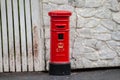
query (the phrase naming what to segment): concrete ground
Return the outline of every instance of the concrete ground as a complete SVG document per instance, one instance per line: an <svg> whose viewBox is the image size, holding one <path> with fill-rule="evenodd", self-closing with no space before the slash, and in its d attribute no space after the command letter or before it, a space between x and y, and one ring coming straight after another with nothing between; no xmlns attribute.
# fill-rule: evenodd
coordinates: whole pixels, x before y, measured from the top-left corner
<svg viewBox="0 0 120 80"><path fill-rule="evenodd" d="M120 80L120 69L108 69L106 70L92 70L88 71L90 70L85 71L87 70L83 71L85 70L80 71L82 70L77 71L77 70L72 72L72 74L68 76L51 76L46 72L31 72L17 73L0 73L0 80Z"/></svg>

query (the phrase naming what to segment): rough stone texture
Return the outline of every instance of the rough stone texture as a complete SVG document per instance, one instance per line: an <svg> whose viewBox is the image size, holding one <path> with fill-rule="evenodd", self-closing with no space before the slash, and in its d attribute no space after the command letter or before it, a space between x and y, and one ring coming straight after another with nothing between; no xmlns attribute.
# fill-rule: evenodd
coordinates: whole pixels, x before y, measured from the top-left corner
<svg viewBox="0 0 120 80"><path fill-rule="evenodd" d="M68 0L69 4L75 7L82 8L80 7L84 7L85 4L85 0Z"/></svg>
<svg viewBox="0 0 120 80"><path fill-rule="evenodd" d="M112 39L115 40L119 40L120 42L120 32L118 30L117 32L113 32L112 35Z"/></svg>
<svg viewBox="0 0 120 80"><path fill-rule="evenodd" d="M94 38L100 40L111 40L111 34L106 33L102 34L103 33L99 34L94 34Z"/></svg>
<svg viewBox="0 0 120 80"><path fill-rule="evenodd" d="M49 2L57 4L67 4L68 2L68 0L59 0L61 1L55 0L49 0Z"/></svg>
<svg viewBox="0 0 120 80"><path fill-rule="evenodd" d="M112 11L116 12L120 10L118 1L116 0L104 0L104 5L102 6L104 6Z"/></svg>
<svg viewBox="0 0 120 80"><path fill-rule="evenodd" d="M114 60L108 61L108 65L113 66L119 66L120 64L120 60L119 62L120 58L120 57L115 57L117 58L112 59Z"/></svg>
<svg viewBox="0 0 120 80"><path fill-rule="evenodd" d="M95 8L81 8L83 9L79 8L76 8L77 15L79 15L86 18L94 16L96 12Z"/></svg>
<svg viewBox="0 0 120 80"><path fill-rule="evenodd" d="M120 12L116 13L113 13L113 20L118 23L120 24Z"/></svg>
<svg viewBox="0 0 120 80"><path fill-rule="evenodd" d="M91 8L95 8L99 7L103 5L103 0L86 0L85 7Z"/></svg>
<svg viewBox="0 0 120 80"><path fill-rule="evenodd" d="M120 31L120 25L117 25L116 30Z"/></svg>
<svg viewBox="0 0 120 80"><path fill-rule="evenodd" d="M105 7L101 7L97 9L95 15L95 17L102 19L110 19L111 17L112 12L107 8Z"/></svg>
<svg viewBox="0 0 120 80"><path fill-rule="evenodd" d="M58 0L60 1L54 0L43 0L43 17L45 37L45 43L46 55L45 53L46 61L46 67L48 70L48 66L50 53L50 19L48 15L48 12L52 10L68 10L72 12L72 16L70 18L70 53L71 55L70 56L72 69L86 68L101 67L116 66L120 66L120 2L117 1L119 0Z"/></svg>
<svg viewBox="0 0 120 80"><path fill-rule="evenodd" d="M83 28L84 26L87 22L88 21L84 18L78 15L77 16L77 26L75 27L79 28Z"/></svg>
<svg viewBox="0 0 120 80"><path fill-rule="evenodd" d="M94 34L95 33L100 33L98 34L105 33L110 33L110 29L109 31L106 27L108 26L105 27L103 25L99 25L93 29ZM113 26L110 28L111 29ZM109 28L110 27L108 27L108 28Z"/></svg>
<svg viewBox="0 0 120 80"><path fill-rule="evenodd" d="M77 34L78 32L77 36L79 37L86 38L92 38L93 36L92 37L92 33L91 29L87 28L83 28L81 29L77 29Z"/></svg>
<svg viewBox="0 0 120 80"><path fill-rule="evenodd" d="M90 53L84 54L84 57L87 59L91 61L97 61L99 59L99 55L98 52L94 52Z"/></svg>
<svg viewBox="0 0 120 80"><path fill-rule="evenodd" d="M106 48L103 50L99 51L100 59L102 59L106 60L110 59L110 60L115 58L116 54L116 52L111 50L112 49Z"/></svg>
<svg viewBox="0 0 120 80"><path fill-rule="evenodd" d="M115 52L119 55L117 56L120 56L120 42L119 41L115 41L111 40L112 41L107 41L107 43L109 46L110 47L115 51L117 51Z"/></svg>
<svg viewBox="0 0 120 80"><path fill-rule="evenodd" d="M116 23L114 21L106 19L107 20L103 20L101 21L101 25L102 25L109 30L114 31L114 30L116 27Z"/></svg>
<svg viewBox="0 0 120 80"><path fill-rule="evenodd" d="M96 27L99 23L100 21L100 19L94 18L87 18L89 19L85 19L85 25L84 23L83 27L90 28Z"/></svg>

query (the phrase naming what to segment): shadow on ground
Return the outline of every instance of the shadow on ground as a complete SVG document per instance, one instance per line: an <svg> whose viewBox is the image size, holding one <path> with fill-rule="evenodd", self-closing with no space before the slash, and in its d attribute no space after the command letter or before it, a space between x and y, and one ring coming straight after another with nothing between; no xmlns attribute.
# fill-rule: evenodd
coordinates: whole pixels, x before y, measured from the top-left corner
<svg viewBox="0 0 120 80"><path fill-rule="evenodd" d="M113 69L97 69L99 70L93 69L77 70L72 71L71 75L65 76L51 76L47 73L49 72L30 72L14 73L0 73L0 80L120 80L120 68L115 68Z"/></svg>

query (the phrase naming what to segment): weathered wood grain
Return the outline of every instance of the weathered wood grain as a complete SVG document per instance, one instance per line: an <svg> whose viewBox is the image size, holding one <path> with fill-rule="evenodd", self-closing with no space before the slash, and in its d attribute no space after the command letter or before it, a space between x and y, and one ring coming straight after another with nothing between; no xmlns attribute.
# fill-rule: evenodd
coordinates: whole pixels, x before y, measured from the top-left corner
<svg viewBox="0 0 120 80"><path fill-rule="evenodd" d="M15 63L16 67L16 71L19 72L21 71L21 61L20 48L20 37L19 28L19 24L18 11L18 0L13 0L13 11L14 17L13 15L14 19L14 30L15 44L15 59L16 65Z"/></svg>
<svg viewBox="0 0 120 80"><path fill-rule="evenodd" d="M13 24L12 11L12 7L11 0L6 0L7 2L7 10L8 14L7 12L8 20L8 30L9 40L8 38L9 42L9 61L10 67L10 71L13 72L15 71L15 66L14 53L14 43L13 30Z"/></svg>
<svg viewBox="0 0 120 80"><path fill-rule="evenodd" d="M30 0L25 0L25 11L26 15L25 13L26 19L26 26L27 40L27 47L28 61L28 71L33 71L33 57L32 44L32 38L31 25L31 20L30 7Z"/></svg>
<svg viewBox="0 0 120 80"><path fill-rule="evenodd" d="M0 72L3 72L3 67L2 64L3 66L2 61L2 48L1 35L1 21L0 23Z"/></svg>
<svg viewBox="0 0 120 80"><path fill-rule="evenodd" d="M6 13L7 15L6 10L6 4L5 0L1 0L1 11L2 25L2 36L3 42L2 40L3 44L3 62L4 68L4 72L8 72L9 70L8 57L8 43L7 39L8 41L7 32L7 19L6 21L7 18Z"/></svg>
<svg viewBox="0 0 120 80"><path fill-rule="evenodd" d="M3 26L1 25L1 19L0 19L0 72L3 72L3 64L2 64L2 41L1 40L3 40L1 39L1 27ZM1 7L1 0L0 0L0 7ZM1 17L1 13L0 13L0 17ZM0 11L0 12L2 12ZM1 9L0 10L1 10Z"/></svg>
<svg viewBox="0 0 120 80"><path fill-rule="evenodd" d="M0 23L0 72L3 72L3 67L2 64L3 66L2 61L2 48L1 35L1 21Z"/></svg>
<svg viewBox="0 0 120 80"><path fill-rule="evenodd" d="M43 45L42 38L41 32L42 34L41 30L41 26L42 28L40 21L41 23L40 18L40 4L39 6L40 1L39 3L40 0L31 0L31 5L32 19L32 24L33 38L33 43L34 57L34 67L35 71L39 71L43 70L44 62L43 56L44 58L43 51L43 47L42 49Z"/></svg>
<svg viewBox="0 0 120 80"><path fill-rule="evenodd" d="M10 72L33 71L40 71L44 70L44 44L43 39L44 41L43 33L42 20L40 8L42 7L41 2L41 0L0 0L1 17L2 21L1 19L2 26L0 23L0 72Z"/></svg>
<svg viewBox="0 0 120 80"><path fill-rule="evenodd" d="M19 10L20 14L19 17L20 15L20 26L21 40L21 47L22 61L22 71L27 71L27 62L26 49L26 40L25 27L25 20L24 16L25 18L24 5L23 0L19 0L19 8L20 12Z"/></svg>

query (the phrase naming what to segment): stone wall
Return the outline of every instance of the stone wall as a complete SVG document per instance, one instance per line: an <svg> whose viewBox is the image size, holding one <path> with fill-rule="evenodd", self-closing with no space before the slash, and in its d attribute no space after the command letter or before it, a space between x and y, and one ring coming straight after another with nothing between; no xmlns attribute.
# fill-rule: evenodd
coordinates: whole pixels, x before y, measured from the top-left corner
<svg viewBox="0 0 120 80"><path fill-rule="evenodd" d="M49 58L50 46L49 44L50 40L50 19L48 15L48 12L52 10L68 10L72 12L71 20L70 25L71 28L70 33L70 52L71 56L70 56L72 67L73 69L82 68L104 67L116 66L120 66L120 3L116 0L42 0L43 6L43 24L45 35L45 45L46 55L45 53L46 59L46 68L48 69Z"/></svg>

